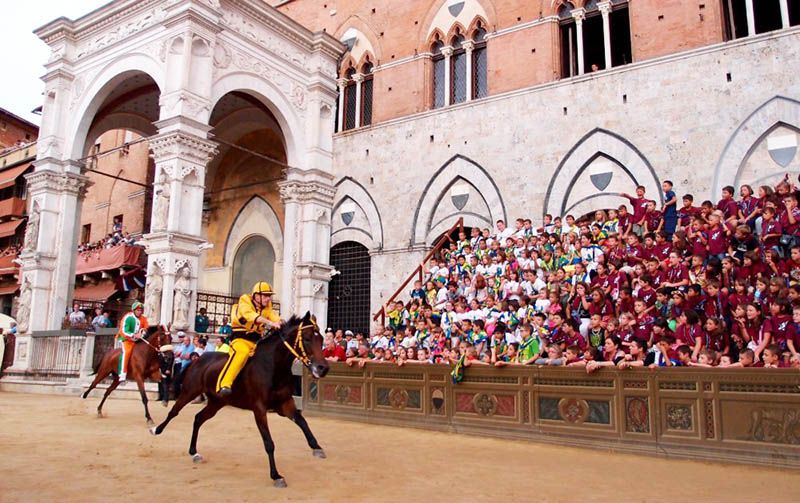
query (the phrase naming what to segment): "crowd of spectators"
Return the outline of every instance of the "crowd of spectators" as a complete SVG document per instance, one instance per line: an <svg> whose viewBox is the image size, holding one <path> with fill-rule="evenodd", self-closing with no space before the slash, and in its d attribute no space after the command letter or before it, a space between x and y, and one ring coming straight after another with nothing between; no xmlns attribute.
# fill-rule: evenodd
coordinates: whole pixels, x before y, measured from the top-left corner
<svg viewBox="0 0 800 503"><path fill-rule="evenodd" d="M97 241L80 244L78 247L78 253L89 253L124 245L129 246L133 246L137 244L136 238L126 231L123 230L122 222L115 220L112 228L112 232L101 239Z"/></svg>
<svg viewBox="0 0 800 503"><path fill-rule="evenodd" d="M538 228L528 219L517 219L513 228L498 220L495 230L474 228L461 233L427 265L425 281L417 281L407 298L387 307L387 325L367 337L347 331L325 333L325 357L353 365L379 361L401 365L413 363L442 363L454 365L454 380L462 368L471 365L543 365L583 367L590 373L601 367L800 367L800 214L797 191L786 176L776 187L760 186L757 193L748 185L723 188L718 202L702 201L698 206L690 193L678 198L670 181L663 182L664 204L648 198L644 187L637 187L635 196L622 194L630 203L582 218L546 216Z"/></svg>

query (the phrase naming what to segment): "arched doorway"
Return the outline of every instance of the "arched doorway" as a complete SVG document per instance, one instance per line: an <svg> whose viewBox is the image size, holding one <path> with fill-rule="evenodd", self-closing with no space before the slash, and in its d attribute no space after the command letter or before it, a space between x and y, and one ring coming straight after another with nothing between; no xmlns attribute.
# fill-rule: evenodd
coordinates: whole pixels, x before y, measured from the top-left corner
<svg viewBox="0 0 800 503"><path fill-rule="evenodd" d="M330 251L330 264L339 272L331 281L329 287L328 314L328 325L335 329L350 330L368 335L370 320L371 266L371 260L367 248L359 243L351 241L346 241L332 247Z"/></svg>
<svg viewBox="0 0 800 503"><path fill-rule="evenodd" d="M233 262L231 292L234 296L249 292L255 281L264 280L274 285L274 277L275 251L271 243L265 238L261 236L252 236L245 240L238 249Z"/></svg>

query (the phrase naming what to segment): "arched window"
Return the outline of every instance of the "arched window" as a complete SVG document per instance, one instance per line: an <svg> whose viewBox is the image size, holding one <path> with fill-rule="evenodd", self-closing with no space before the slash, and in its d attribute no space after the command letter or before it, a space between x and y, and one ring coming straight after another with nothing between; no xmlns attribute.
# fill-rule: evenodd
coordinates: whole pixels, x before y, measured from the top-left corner
<svg viewBox="0 0 800 503"><path fill-rule="evenodd" d="M432 45L431 48L433 64L433 108L439 108L445 106L445 59L443 53L442 55L443 42L437 39Z"/></svg>
<svg viewBox="0 0 800 503"><path fill-rule="evenodd" d="M795 25L800 24L800 0L787 0L786 11L782 9L780 0L723 0L723 14L726 36L728 40L764 33ZM747 13L749 9L753 13L753 26L749 24Z"/></svg>
<svg viewBox="0 0 800 503"><path fill-rule="evenodd" d="M575 8L573 4L569 2L563 2L559 8L558 12L560 27L561 49L561 74L562 78L567 78L578 74L577 47L578 43L576 29L576 24L571 12Z"/></svg>
<svg viewBox="0 0 800 503"><path fill-rule="evenodd" d="M457 35L452 39L451 44L453 51L451 59L451 103L454 104L465 102L467 95L467 77L466 73L467 61L467 57L465 49L463 45L465 38L461 35Z"/></svg>
<svg viewBox="0 0 800 503"><path fill-rule="evenodd" d="M474 48L472 54L472 95L473 99L485 98L488 94L488 81L487 77L488 63L488 57L486 39L486 31L479 22L473 34Z"/></svg>
<svg viewBox="0 0 800 503"><path fill-rule="evenodd" d="M328 326L336 329L351 330L368 335L370 320L371 261L367 247L355 242L347 241L332 247L330 251L330 264L338 273L331 281L329 285L328 302Z"/></svg>
<svg viewBox="0 0 800 503"><path fill-rule="evenodd" d="M355 74L355 69L351 67L345 73L345 78L347 81L344 92L344 118L343 131L355 128L357 110L356 107L356 83L353 79L353 75Z"/></svg>
<svg viewBox="0 0 800 503"><path fill-rule="evenodd" d="M575 12L574 2L563 1L557 11L559 19L561 44L561 76L565 78L632 63L632 52L630 23L627 0L614 0L610 3L600 3L596 0L587 0L582 10Z"/></svg>
<svg viewBox="0 0 800 503"><path fill-rule="evenodd" d="M368 60L362 67L362 72L364 79L361 85L361 117L360 126L366 126L371 125L372 121L373 101L373 65Z"/></svg>
<svg viewBox="0 0 800 503"><path fill-rule="evenodd" d="M265 238L261 236L253 236L246 239L237 250L233 262L231 289L232 295L240 295L245 292L249 292L255 282L261 280L266 281L272 284L274 280L275 251L271 243Z"/></svg>

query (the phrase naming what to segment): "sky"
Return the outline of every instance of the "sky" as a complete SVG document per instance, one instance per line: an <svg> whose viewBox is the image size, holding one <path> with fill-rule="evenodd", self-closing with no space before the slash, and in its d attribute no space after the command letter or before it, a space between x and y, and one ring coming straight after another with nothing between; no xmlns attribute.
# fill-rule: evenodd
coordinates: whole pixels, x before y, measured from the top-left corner
<svg viewBox="0 0 800 503"><path fill-rule="evenodd" d="M40 78L44 73L44 66L49 56L49 49L40 39L33 34L33 30L61 16L76 19L107 3L109 0L22 0L14 1L2 0L3 15L0 19L0 47L4 48L2 62L3 76L0 80L0 106L38 125L41 117L30 112L41 104L44 85Z"/></svg>

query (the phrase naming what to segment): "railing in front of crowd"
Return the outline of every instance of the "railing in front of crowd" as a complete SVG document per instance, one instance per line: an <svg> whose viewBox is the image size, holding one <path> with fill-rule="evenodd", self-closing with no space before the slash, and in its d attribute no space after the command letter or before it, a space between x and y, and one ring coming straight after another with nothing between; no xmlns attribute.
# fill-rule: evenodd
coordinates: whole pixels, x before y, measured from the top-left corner
<svg viewBox="0 0 800 503"><path fill-rule="evenodd" d="M50 381L65 382L69 378L78 377L81 369L82 357L86 338L85 331L76 330L41 331L31 335L29 370L25 373L25 378L39 379Z"/></svg>
<svg viewBox="0 0 800 503"><path fill-rule="evenodd" d="M464 224L463 217L460 217L456 223L435 243L433 247L425 256L419 265L405 280L388 300L384 302L379 311L373 315L373 321L381 320L381 324L385 326L385 320L387 312L386 308L390 306L407 287L410 283L416 279L423 282L424 268L428 261L432 259L446 245L453 240L451 235L456 229L463 230Z"/></svg>
<svg viewBox="0 0 800 503"><path fill-rule="evenodd" d="M602 369L588 376L584 368L525 366L497 367L476 365L466 368L461 383L452 383L450 365L409 363L399 368L396 364L368 362L364 368L333 362L327 376L319 381L303 371L303 412L336 418L383 424L515 439L525 439L564 445L712 461L738 462L796 468L800 467L800 375L796 369L732 368Z"/></svg>

